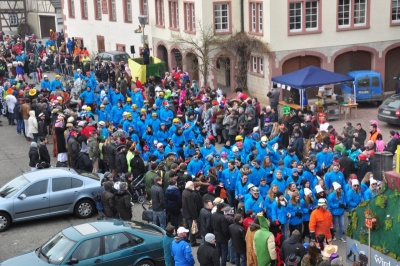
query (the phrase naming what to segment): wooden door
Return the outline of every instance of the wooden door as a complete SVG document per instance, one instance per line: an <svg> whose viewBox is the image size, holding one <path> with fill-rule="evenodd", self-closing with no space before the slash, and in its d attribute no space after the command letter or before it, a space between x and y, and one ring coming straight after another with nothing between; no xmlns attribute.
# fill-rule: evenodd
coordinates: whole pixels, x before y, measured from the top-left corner
<svg viewBox="0 0 400 266"><path fill-rule="evenodd" d="M50 35L50 30L51 28L54 32L56 30L55 17L53 16L40 16L40 22L41 38L48 38Z"/></svg>
<svg viewBox="0 0 400 266"><path fill-rule="evenodd" d="M105 52L105 41L104 36L97 35L97 43L98 51L99 53L104 52Z"/></svg>

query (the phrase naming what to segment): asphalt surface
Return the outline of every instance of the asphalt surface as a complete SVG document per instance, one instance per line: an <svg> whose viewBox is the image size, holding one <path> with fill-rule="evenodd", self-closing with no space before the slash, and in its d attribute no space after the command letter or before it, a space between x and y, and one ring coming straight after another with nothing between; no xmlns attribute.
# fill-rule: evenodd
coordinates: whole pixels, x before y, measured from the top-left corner
<svg viewBox="0 0 400 266"><path fill-rule="evenodd" d="M77 218L73 215L65 215L67 216L56 217L14 224L13 224L9 230L0 234L1 245L0 246L0 261L4 260L22 253L35 249L61 230L67 227L87 222L95 221L97 216L87 219L82 220ZM1 138L0 139L0 167L1 171L0 180L0 187L11 179L31 169L28 164L28 152L30 144L24 137L16 134L16 126L8 126L8 122L5 117L1 117L3 125L0 129ZM141 220L142 207L136 203L133 209L134 220ZM333 242L339 246L339 252L342 257L345 257L345 243L338 241ZM344 120L332 122L338 126L342 124ZM54 74L49 74L50 81L54 78ZM47 145L51 155L52 145ZM193 248L193 253L195 256L198 248ZM55 165L56 161L55 158L52 158L52 165ZM361 118L363 112L361 109L359 113Z"/></svg>

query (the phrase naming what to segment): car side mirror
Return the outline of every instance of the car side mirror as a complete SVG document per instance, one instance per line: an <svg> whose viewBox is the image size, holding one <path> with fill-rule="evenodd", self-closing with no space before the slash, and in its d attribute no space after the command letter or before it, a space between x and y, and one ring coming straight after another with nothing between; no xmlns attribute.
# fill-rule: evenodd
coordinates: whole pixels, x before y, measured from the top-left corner
<svg viewBox="0 0 400 266"><path fill-rule="evenodd" d="M17 197L21 200L24 200L27 196L25 194L21 194Z"/></svg>
<svg viewBox="0 0 400 266"><path fill-rule="evenodd" d="M80 263L79 262L77 258L72 258L65 264L72 265Z"/></svg>

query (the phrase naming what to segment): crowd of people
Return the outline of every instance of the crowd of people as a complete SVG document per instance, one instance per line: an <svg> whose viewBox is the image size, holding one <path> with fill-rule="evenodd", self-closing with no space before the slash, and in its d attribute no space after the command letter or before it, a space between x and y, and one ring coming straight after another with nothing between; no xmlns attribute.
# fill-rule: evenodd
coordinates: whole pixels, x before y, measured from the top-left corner
<svg viewBox="0 0 400 266"><path fill-rule="evenodd" d="M268 94L270 105L263 108L256 98L249 97L239 88L235 89L236 97L230 99L219 89L200 85L178 66L160 78L150 77L143 85L137 77L132 77L128 66L122 62L92 61L76 62L73 86L64 86L60 75L50 82L45 74L30 86L25 80L25 74L16 70L35 58L19 58L15 67L11 60L29 51L28 40L1 35L0 71L3 114L7 116L9 125L16 125L16 133L30 141L29 164L32 170L49 167L51 155L57 158L57 166L66 166L85 171L104 174L104 191L101 198L104 215L109 218L132 219L132 196L134 192L134 180L143 176L147 198L152 204L153 222L166 230L167 234L164 244L167 265L194 265L190 247L201 245L198 250L198 259L201 265L226 265L227 261L239 265L342 265L333 241L345 242L344 227L345 210L351 211L360 203L373 197L379 192L380 182L373 177L374 152L386 150L394 153L400 138L399 134L392 130L390 143L385 144L376 121L371 121L368 134L359 123L355 127L349 122L336 129L325 120L318 121L317 117L309 111L292 112L287 115L278 115L279 90L275 85ZM44 54L71 55L80 48L69 46L70 40L61 39L58 52L51 45L43 47ZM50 138L53 144L52 152L48 152L47 145ZM47 62L51 70L56 63ZM65 68L72 66L67 62Z"/></svg>

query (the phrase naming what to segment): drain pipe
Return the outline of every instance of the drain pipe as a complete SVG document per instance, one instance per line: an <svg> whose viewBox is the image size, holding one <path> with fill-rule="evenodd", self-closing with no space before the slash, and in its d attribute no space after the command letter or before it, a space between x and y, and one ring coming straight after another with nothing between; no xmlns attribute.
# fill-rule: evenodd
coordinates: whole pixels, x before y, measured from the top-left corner
<svg viewBox="0 0 400 266"><path fill-rule="evenodd" d="M240 10L241 14L240 12L241 18L241 32L244 32L244 0L240 0L241 8L241 12Z"/></svg>

